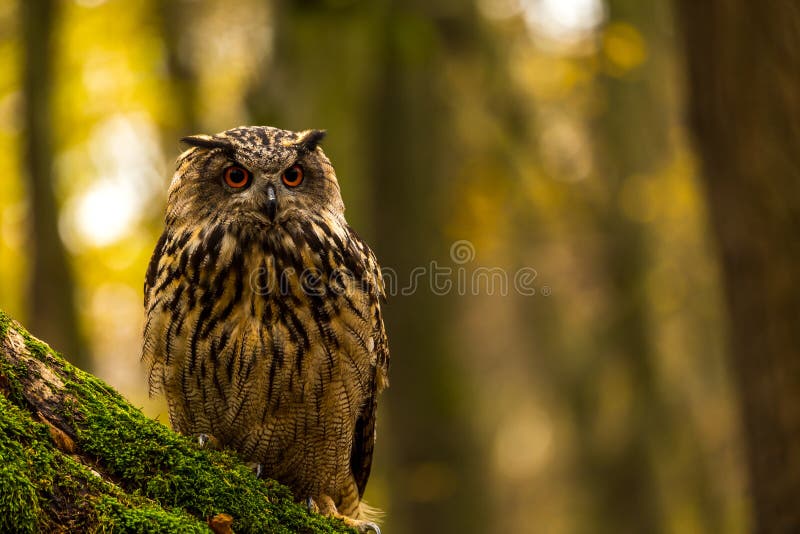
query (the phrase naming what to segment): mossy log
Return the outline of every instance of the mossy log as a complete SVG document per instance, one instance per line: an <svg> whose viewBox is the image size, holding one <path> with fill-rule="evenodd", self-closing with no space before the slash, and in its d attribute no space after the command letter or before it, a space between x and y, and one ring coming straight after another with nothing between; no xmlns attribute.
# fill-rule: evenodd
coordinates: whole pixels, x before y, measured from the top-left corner
<svg viewBox="0 0 800 534"><path fill-rule="evenodd" d="M194 442L149 419L102 381L71 365L49 347L26 332L17 322L0 310L0 532L121 532L314 533L352 532L340 522L307 512L305 507L295 503L288 489L271 480L260 480L233 453L198 449Z"/></svg>

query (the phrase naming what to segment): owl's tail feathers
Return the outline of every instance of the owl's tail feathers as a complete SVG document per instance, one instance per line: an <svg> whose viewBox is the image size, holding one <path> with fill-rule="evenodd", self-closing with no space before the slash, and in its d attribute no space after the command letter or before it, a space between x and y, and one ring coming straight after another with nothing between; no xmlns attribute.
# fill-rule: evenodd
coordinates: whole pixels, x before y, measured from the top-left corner
<svg viewBox="0 0 800 534"><path fill-rule="evenodd" d="M372 522L378 522L382 519L385 514L382 510L372 506L362 500L359 504L358 514L357 518Z"/></svg>

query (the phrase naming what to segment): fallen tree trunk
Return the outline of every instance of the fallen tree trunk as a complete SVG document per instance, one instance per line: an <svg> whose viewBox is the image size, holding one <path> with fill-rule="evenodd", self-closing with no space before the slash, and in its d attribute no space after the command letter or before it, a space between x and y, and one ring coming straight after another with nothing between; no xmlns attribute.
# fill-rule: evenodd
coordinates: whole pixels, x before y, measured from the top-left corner
<svg viewBox="0 0 800 534"><path fill-rule="evenodd" d="M40 340L35 339L16 322L0 310L0 532L208 532L227 533L266 532L307 533L352 532L340 522L307 512L306 507L294 503L289 490L273 481L258 480L250 469L230 453L198 449L190 440L149 419L102 381L72 366Z"/></svg>

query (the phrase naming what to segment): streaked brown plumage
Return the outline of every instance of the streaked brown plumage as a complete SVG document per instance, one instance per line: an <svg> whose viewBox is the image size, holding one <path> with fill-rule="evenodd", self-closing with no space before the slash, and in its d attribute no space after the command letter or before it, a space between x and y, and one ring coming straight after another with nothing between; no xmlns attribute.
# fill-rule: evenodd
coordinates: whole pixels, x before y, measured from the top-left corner
<svg viewBox="0 0 800 534"><path fill-rule="evenodd" d="M371 250L345 222L343 205L334 169L318 144L324 132L313 130L298 133L267 127L241 127L211 136L193 136L183 140L192 147L181 155L169 191L165 229L152 256L145 282L146 321L142 356L149 370L151 391L165 391L173 428L187 435L207 435L262 466L265 474L290 486L298 500L310 500L324 513L344 517L348 523L363 530L374 527L361 500L370 470L374 441L377 396L386 385L389 357L380 304L384 294L380 268Z"/></svg>

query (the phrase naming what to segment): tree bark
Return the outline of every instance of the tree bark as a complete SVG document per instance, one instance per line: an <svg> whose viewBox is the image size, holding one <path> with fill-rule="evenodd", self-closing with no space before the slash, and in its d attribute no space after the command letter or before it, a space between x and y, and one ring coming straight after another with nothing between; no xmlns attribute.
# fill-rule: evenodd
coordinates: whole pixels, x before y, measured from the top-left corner
<svg viewBox="0 0 800 534"><path fill-rule="evenodd" d="M31 328L36 334L48 339L60 350L70 355L72 362L86 369L90 363L81 341L74 299L74 284L66 253L58 232L58 209L54 192L52 138L51 97L52 90L53 28L56 17L56 3L51 0L19 1L21 17L24 58L23 84L24 100L24 122L25 130L22 160L26 169L31 226L31 262L28 305Z"/></svg>
<svg viewBox="0 0 800 534"><path fill-rule="evenodd" d="M100 380L68 364L61 357L0 311L0 532L158 532L169 533L200 532L279 532L283 533L350 532L342 523L308 512L304 506L293 503L289 490L273 481L256 479L254 473L230 453L198 449L190 440L149 419Z"/></svg>
<svg viewBox="0 0 800 534"><path fill-rule="evenodd" d="M717 238L729 312L729 348L739 389L754 512L755 531L767 533L800 531L800 507L796 506L800 488L800 244L800 38L800 5L790 2L762 4L741 0L702 2L678 1L686 53L689 118L701 160L711 219Z"/></svg>

